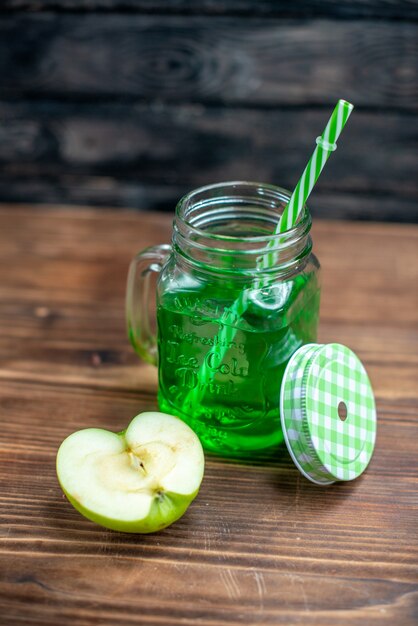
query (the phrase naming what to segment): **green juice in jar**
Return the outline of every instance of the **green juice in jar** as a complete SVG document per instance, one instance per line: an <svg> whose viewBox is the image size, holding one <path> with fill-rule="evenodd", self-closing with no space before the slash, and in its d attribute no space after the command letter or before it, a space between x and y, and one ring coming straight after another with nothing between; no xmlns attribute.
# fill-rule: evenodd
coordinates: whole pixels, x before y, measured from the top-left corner
<svg viewBox="0 0 418 626"><path fill-rule="evenodd" d="M197 433L206 449L226 456L246 458L268 454L283 441L280 420L280 388L285 368L294 352L303 344L316 342L320 289L320 264L312 252L311 217L306 204L294 226L278 234L278 223L290 199L289 191L268 184L244 181L229 181L196 189L182 198L176 207L171 245L152 246L138 254L131 263L127 291L127 323L132 344L140 357L158 366L159 388L158 395L161 411L180 416ZM156 274L159 278L156 282L157 324L157 345L149 313L151 297L150 277Z"/></svg>
<svg viewBox="0 0 418 626"><path fill-rule="evenodd" d="M320 293L317 273L302 274L250 295L248 306L240 317L233 319L230 285L208 283L198 289L164 291L157 307L159 367L159 404L162 411L177 415L187 422L198 435L206 449L231 456L249 456L255 452L275 447L283 441L279 411L281 382L285 368L293 352L303 344L316 341ZM233 297L239 297L239 289Z"/></svg>

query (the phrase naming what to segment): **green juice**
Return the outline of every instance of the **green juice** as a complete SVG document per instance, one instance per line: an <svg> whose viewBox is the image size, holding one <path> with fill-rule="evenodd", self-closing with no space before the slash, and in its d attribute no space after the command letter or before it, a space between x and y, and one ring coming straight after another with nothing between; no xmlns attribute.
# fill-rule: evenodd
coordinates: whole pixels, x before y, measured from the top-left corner
<svg viewBox="0 0 418 626"><path fill-rule="evenodd" d="M250 294L244 314L234 318L232 304L241 290L232 284L208 284L191 289L182 288L165 291L157 307L159 363L159 404L162 411L180 416L197 433L206 449L230 456L249 456L255 452L275 447L282 442L283 436L280 425L280 387L285 368L293 352L303 344L316 341L320 291L316 273L310 273Z"/></svg>

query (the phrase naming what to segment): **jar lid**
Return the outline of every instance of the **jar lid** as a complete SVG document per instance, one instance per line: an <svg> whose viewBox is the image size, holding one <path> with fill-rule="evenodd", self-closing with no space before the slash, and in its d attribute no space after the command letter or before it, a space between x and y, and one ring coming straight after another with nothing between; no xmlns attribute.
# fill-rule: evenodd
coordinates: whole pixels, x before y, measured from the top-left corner
<svg viewBox="0 0 418 626"><path fill-rule="evenodd" d="M298 349L291 358L286 368L282 381L280 407L282 429L287 447L294 462L303 475L316 484L327 485L339 481L353 480L365 470L373 453L376 434L376 414L374 396L369 379L362 363L351 350L341 344L307 344Z"/></svg>

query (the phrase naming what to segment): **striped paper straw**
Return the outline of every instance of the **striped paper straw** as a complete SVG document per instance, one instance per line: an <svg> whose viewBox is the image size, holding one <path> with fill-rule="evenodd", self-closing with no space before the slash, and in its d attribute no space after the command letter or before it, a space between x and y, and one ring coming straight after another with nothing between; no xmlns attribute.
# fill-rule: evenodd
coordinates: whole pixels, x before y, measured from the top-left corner
<svg viewBox="0 0 418 626"><path fill-rule="evenodd" d="M331 153L337 149L336 142L342 131L354 107L351 103L344 100L339 100L321 136L316 139L316 147L281 217L275 230L275 235L285 232L294 227L301 212ZM218 335L218 341L211 351L217 354L219 361L223 360L229 345L235 335L236 329L231 326L224 325ZM204 361L199 372L198 379L198 385L195 389L191 390L185 400L186 407L189 402L196 402L204 393L202 386L214 377ZM259 257L259 269L267 269L275 266L278 259L278 252L267 252L272 247L277 243L272 239L266 248L266 252ZM246 310L249 290L245 289L229 309L231 313L231 319L235 319L243 314ZM261 289L265 283L263 279L256 279L249 289Z"/></svg>
<svg viewBox="0 0 418 626"><path fill-rule="evenodd" d="M326 163L332 152L336 150L336 142L342 131L354 107L352 104L344 100L340 99L335 107L333 112L321 136L316 139L317 145L289 201L284 210L274 234L278 234L286 231L294 227L301 212L310 194ZM274 267L277 261L277 253L264 254L260 259L260 269L265 269L270 267ZM266 248L274 246L275 242L273 239Z"/></svg>

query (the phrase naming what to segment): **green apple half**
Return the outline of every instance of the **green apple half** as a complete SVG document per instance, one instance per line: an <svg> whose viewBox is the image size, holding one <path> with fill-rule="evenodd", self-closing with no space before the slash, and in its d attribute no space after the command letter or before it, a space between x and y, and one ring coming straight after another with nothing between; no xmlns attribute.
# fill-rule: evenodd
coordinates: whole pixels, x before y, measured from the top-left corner
<svg viewBox="0 0 418 626"><path fill-rule="evenodd" d="M94 428L85 429L72 434L63 441L57 453L57 475L62 489L73 506L85 517L107 528L126 532L141 533L155 532L169 525L181 517L197 494L203 477L204 467L204 454L198 437L183 421L171 415L155 412L145 412L135 417L126 430L118 434L105 430Z"/></svg>

